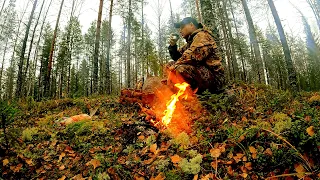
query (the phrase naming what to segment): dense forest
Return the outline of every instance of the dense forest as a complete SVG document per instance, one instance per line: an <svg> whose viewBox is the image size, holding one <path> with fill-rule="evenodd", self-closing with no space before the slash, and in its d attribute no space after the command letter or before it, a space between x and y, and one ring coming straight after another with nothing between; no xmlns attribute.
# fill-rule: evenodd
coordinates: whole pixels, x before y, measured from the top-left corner
<svg viewBox="0 0 320 180"><path fill-rule="evenodd" d="M225 66L228 82L242 81L250 83L261 83L270 85L279 89L288 89L314 91L320 89L319 58L320 2L316 0L306 0L315 17L307 18L304 14L304 10L292 4L292 7L301 18L295 20L304 26L304 34L297 36L285 31L278 13L277 8L272 0L260 1L195 0L184 0L180 7L171 7L171 1L100 1L100 7L96 7L97 19L93 21L88 29L83 30L79 16L84 0L61 1L59 5L53 0L40 0L28 1L22 9L17 10L17 0L1 0L1 31L0 35L1 47L0 91L2 99L10 99L24 97L31 97L35 99L89 96L93 94L118 94L123 87L132 87L142 78L153 76L162 76L162 66L170 60L167 50L167 39L170 33L174 33L173 23L179 21L185 16L195 17L213 31ZM252 14L263 11L272 15L265 27L260 27L253 21ZM153 8L152 16L154 22L145 22L146 15L144 9L148 4ZM53 3L59 6L54 22L49 22L49 15ZM112 27L113 16L120 16L123 20L122 27ZM163 18L164 3L169 3L171 13L168 19ZM183 9L183 14L176 13L176 8ZM122 35L115 39L115 29ZM62 20L67 22L65 26L60 25ZM61 12L68 12L67 15L61 16ZM180 46L184 43L181 39Z"/></svg>

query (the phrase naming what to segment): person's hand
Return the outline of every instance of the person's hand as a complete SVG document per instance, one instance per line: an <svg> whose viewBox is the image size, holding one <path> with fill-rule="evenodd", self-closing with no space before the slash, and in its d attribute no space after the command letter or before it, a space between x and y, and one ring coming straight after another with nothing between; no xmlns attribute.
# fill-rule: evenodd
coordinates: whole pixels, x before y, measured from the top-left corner
<svg viewBox="0 0 320 180"><path fill-rule="evenodd" d="M175 46L178 40L179 40L179 36L176 34L171 34L169 40L170 47L171 46Z"/></svg>
<svg viewBox="0 0 320 180"><path fill-rule="evenodd" d="M170 72L175 70L175 66L173 65L169 67L168 68L168 69Z"/></svg>

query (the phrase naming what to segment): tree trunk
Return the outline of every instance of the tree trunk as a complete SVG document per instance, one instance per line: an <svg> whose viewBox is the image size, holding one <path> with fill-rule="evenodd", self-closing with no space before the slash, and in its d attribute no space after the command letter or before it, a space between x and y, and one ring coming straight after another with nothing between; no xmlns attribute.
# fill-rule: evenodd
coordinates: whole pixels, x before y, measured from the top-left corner
<svg viewBox="0 0 320 180"><path fill-rule="evenodd" d="M0 14L0 18L1 16L3 11L6 1L7 0L4 0L2 5L1 7Z"/></svg>
<svg viewBox="0 0 320 180"><path fill-rule="evenodd" d="M93 81L93 93L97 93L98 91L98 74L99 50L100 39L101 23L102 12L103 4L103 0L100 0L99 10L98 15L97 25L96 34L95 42L94 57L94 64Z"/></svg>
<svg viewBox="0 0 320 180"><path fill-rule="evenodd" d="M252 18L247 4L247 0L241 0L245 13L249 29L249 31L250 41L253 47L253 51L255 56L256 61L255 62L255 71L257 72L258 76L259 83L265 82L264 81L264 72L262 66L262 60L259 45L258 43L256 34Z"/></svg>
<svg viewBox="0 0 320 180"><path fill-rule="evenodd" d="M2 86L2 78L4 67L4 63L7 50L8 44L8 40L7 38L5 45L3 53L3 57L0 71L0 98L1 100Z"/></svg>
<svg viewBox="0 0 320 180"><path fill-rule="evenodd" d="M142 0L141 16L142 18L141 33L142 41L141 39L142 48L141 46L142 50L142 60L141 63L142 61L141 65L142 77L143 79L145 75L144 61L145 63L145 55L144 48L145 50L144 35L144 0ZM171 0L169 0L170 6L171 9ZM173 20L174 19L171 19L172 23L173 23L174 23ZM172 15L172 8L171 10L171 17ZM172 28L173 28L173 24L172 24Z"/></svg>
<svg viewBox="0 0 320 180"><path fill-rule="evenodd" d="M278 31L283 48L284 55L285 55L286 64L288 72L289 78L289 82L292 90L296 91L298 90L297 85L297 80L296 73L294 68L293 63L291 56L291 54L283 28L282 24L277 11L274 5L273 0L268 0L268 3L272 12L274 18Z"/></svg>
<svg viewBox="0 0 320 180"><path fill-rule="evenodd" d="M131 0L129 0L129 6L128 23L128 32L127 49L127 60L126 64L127 68L127 74L126 85L129 89L131 86L131 70L130 66L131 58L131 21L132 9L131 4L132 6L131 2L132 4Z"/></svg>
<svg viewBox="0 0 320 180"><path fill-rule="evenodd" d="M41 6L39 14L35 25L33 31L31 39L29 46L29 48L26 64L26 68L24 73L24 77L27 77L27 75L29 68L30 57L33 45L35 35L36 31L36 29L38 25L42 10L43 10L43 7L45 3L45 0L43 0L43 2ZM25 95L28 95L27 90L26 92L27 94ZM28 86L25 87L28 88Z"/></svg>
<svg viewBox="0 0 320 180"><path fill-rule="evenodd" d="M225 1L223 1L223 11L225 15L225 21L228 31L227 29L229 40L230 51L232 64L233 71L233 75L234 81L237 78L238 72L239 71L238 68L237 58L236 57L234 43L234 39L232 33L231 25L229 20L227 8L227 2Z"/></svg>
<svg viewBox="0 0 320 180"><path fill-rule="evenodd" d="M243 55L243 51L241 46L239 46L240 55L242 67L243 73L243 80L245 81L247 80L245 67L245 63ZM231 0L229 0L229 2L231 9L232 16L235 28L238 41L240 41L239 33L235 17L232 5Z"/></svg>
<svg viewBox="0 0 320 180"><path fill-rule="evenodd" d="M50 53L49 58L48 66L45 83L45 95L47 96L49 95L50 85L50 79L52 68L53 58L55 45L57 34L58 27L62 10L64 2L64 0L62 0L59 11L55 27L53 38L52 40Z"/></svg>
<svg viewBox="0 0 320 180"><path fill-rule="evenodd" d="M34 54L34 61L33 74L30 81L31 81L32 84L34 84L36 83L33 83L33 79L36 75L36 71L38 58L38 51L42 35L43 30L44 28L44 24L45 26L47 16L53 0L50 0L50 2L45 14L40 30L39 36L37 42L37 43ZM29 89L29 93L27 94L30 94L30 91L33 89L32 93L34 94L35 90L34 88L36 87L30 87ZM41 86L37 87L40 88L40 87Z"/></svg>
<svg viewBox="0 0 320 180"><path fill-rule="evenodd" d="M307 2L311 8L315 16L319 30L320 30L320 0L315 1L317 2L312 2L311 0L307 0Z"/></svg>
<svg viewBox="0 0 320 180"><path fill-rule="evenodd" d="M22 97L22 87L24 83L23 71L23 67L25 55L26 45L27 47L27 42L31 25L35 9L36 9L37 1L39 0L35 0L33 6L29 19L26 29L25 35L22 46L20 57L20 61L18 67L18 77L17 82L16 97Z"/></svg>
<svg viewBox="0 0 320 180"><path fill-rule="evenodd" d="M72 7L70 16L69 21L69 26L67 38L68 49L68 53L70 62L68 64L68 72L67 89L67 96L71 95L70 94L70 89L71 73L72 56L72 45L73 43L71 37L72 31L71 33L72 29L72 22L71 22L74 15L75 5L75 0L72 0Z"/></svg>
<svg viewBox="0 0 320 180"><path fill-rule="evenodd" d="M12 67L13 68L15 64L14 56L15 56L17 46L19 38L20 29L22 22L23 19L25 14L30 1L29 0L25 8L26 9L24 9L20 19L19 18L18 28L16 32L16 36L14 41L13 52L12 50L12 55L10 63L10 67ZM12 72L12 76L10 78L9 76L9 81L12 82L9 86L8 89L9 89L8 92L9 93L8 98L11 99L12 99L13 91L14 82L13 84L14 78L14 72Z"/></svg>
<svg viewBox="0 0 320 180"><path fill-rule="evenodd" d="M170 10L170 15L171 25L170 29L171 29L173 33L174 30L174 22L175 24L174 19L173 12L171 0L169 0ZM143 9L143 6L142 7ZM143 10L142 11L143 13Z"/></svg>
<svg viewBox="0 0 320 180"><path fill-rule="evenodd" d="M225 24L226 22L223 11L225 10L221 8L223 7L220 7L220 3L218 3L218 13L220 22L223 35L224 50L225 52L228 71L228 78L229 80L233 80L232 72L231 67L232 69L232 65L231 60L232 62L231 55L229 45L229 39L227 33L226 24Z"/></svg>
<svg viewBox="0 0 320 180"><path fill-rule="evenodd" d="M112 89L111 88L111 79L110 66L111 62L110 61L111 44L112 38L111 39L112 33L112 22L113 4L113 0L111 0L110 3L109 20L109 24L108 35L107 37L109 38L107 43L107 50L106 67L106 84L107 88L106 91L107 94L111 94Z"/></svg>
<svg viewBox="0 0 320 180"><path fill-rule="evenodd" d="M199 22L202 23L202 16L200 11L200 7L199 0L196 0L196 5L197 9L198 17ZM170 5L171 5L171 4L170 3Z"/></svg>
<svg viewBox="0 0 320 180"><path fill-rule="evenodd" d="M307 19L300 10L296 7L295 7L297 11L298 11L302 18L302 21L304 25L304 28L306 36L306 45L308 52L309 57L308 60L310 62L306 63L308 64L309 72L308 76L309 84L309 88L312 90L319 90L319 83L317 79L319 76L320 75L318 69L319 69L320 59L320 51L314 37L312 33L311 28L307 20Z"/></svg>

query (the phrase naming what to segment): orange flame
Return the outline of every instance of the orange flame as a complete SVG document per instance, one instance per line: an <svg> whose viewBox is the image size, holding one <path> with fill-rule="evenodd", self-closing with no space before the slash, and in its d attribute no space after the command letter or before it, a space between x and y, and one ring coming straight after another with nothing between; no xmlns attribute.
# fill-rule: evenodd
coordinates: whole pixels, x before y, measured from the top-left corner
<svg viewBox="0 0 320 180"><path fill-rule="evenodd" d="M171 96L171 100L166 104L167 108L168 109L164 111L165 116L162 119L162 123L166 126L168 126L170 123L173 116L173 114L176 108L176 104L179 100L179 97L183 95L184 94L186 90L189 85L189 84L184 82L181 84L175 84L175 87L179 88L179 91ZM187 98L187 95L184 97Z"/></svg>

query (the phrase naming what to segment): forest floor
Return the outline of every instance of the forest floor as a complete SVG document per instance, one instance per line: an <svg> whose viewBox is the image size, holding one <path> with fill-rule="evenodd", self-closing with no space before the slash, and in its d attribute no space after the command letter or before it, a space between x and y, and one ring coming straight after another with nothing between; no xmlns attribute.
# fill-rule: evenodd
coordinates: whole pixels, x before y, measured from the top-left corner
<svg viewBox="0 0 320 180"><path fill-rule="evenodd" d="M303 92L294 96L290 93L264 86L239 84L229 87L232 93L216 95L206 94L198 97L198 101L202 108L200 116L193 116L188 132L172 133L170 129L160 130L152 126L147 122L138 105L123 105L118 102L118 97L99 97L53 100L42 102L29 101L25 103L19 103L14 107L19 110L14 119L6 128L6 135L9 141L9 150L5 150L5 142L3 128L0 135L0 177L7 179L119 179L152 179L156 180L203 179L320 179L320 94ZM99 107L92 120L80 121L65 126L59 123L63 118L85 113L89 114L91 109ZM195 106L186 102L185 106Z"/></svg>

